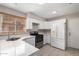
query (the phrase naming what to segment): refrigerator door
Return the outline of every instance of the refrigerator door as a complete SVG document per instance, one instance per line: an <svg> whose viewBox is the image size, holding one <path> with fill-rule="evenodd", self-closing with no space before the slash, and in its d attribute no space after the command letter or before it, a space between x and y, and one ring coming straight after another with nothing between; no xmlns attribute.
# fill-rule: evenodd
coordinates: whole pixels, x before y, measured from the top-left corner
<svg viewBox="0 0 79 59"><path fill-rule="evenodd" d="M51 32L51 46L53 46L57 48L59 48L65 50L65 46L66 48L65 44L66 46L65 42L66 44L66 38L65 40L66 34L65 35L66 29L66 24L63 22L57 22L53 23L53 26Z"/></svg>

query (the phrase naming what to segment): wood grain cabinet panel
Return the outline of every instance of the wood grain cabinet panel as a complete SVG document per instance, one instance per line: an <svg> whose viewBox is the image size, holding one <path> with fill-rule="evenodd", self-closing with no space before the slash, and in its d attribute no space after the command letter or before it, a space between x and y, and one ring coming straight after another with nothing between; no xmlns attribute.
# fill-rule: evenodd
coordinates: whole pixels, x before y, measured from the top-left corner
<svg viewBox="0 0 79 59"><path fill-rule="evenodd" d="M3 18L2 27L2 33L5 33L3 34L7 33L8 35L8 33L12 34L20 32L18 33L22 32L21 33L26 31L24 30L25 24L25 18L12 16L13 15L3 14Z"/></svg>
<svg viewBox="0 0 79 59"><path fill-rule="evenodd" d="M17 18L16 21L16 32L24 32L25 30L24 31L25 23L25 19L19 18Z"/></svg>
<svg viewBox="0 0 79 59"><path fill-rule="evenodd" d="M15 31L15 18L12 16L8 15L4 15L3 18L3 22L2 26L3 32L7 32L13 34Z"/></svg>

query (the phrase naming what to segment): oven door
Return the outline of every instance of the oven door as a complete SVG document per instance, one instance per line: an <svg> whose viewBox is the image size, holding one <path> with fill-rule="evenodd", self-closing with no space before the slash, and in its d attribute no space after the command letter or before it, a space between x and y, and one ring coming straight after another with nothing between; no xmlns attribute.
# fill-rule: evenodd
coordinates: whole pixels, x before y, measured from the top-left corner
<svg viewBox="0 0 79 59"><path fill-rule="evenodd" d="M43 41L43 35L36 35L36 40L35 38L36 43L38 43L42 41Z"/></svg>

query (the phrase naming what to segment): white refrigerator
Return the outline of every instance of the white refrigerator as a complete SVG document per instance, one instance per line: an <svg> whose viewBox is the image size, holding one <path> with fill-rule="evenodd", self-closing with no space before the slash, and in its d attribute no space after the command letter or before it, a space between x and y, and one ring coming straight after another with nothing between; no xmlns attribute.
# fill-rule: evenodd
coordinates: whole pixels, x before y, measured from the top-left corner
<svg viewBox="0 0 79 59"><path fill-rule="evenodd" d="M51 29L51 36L50 43L51 41L51 46L53 46L60 49L65 50L66 48L66 19L61 19L63 20L57 20L52 22L51 25L52 26Z"/></svg>

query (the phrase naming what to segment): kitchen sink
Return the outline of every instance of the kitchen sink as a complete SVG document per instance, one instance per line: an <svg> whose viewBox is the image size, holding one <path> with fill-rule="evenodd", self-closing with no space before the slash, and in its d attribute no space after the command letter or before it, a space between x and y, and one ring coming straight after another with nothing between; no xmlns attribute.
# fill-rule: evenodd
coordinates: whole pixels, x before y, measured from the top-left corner
<svg viewBox="0 0 79 59"><path fill-rule="evenodd" d="M6 40L9 41L14 41L20 39L19 37L15 38L17 37L13 37Z"/></svg>

